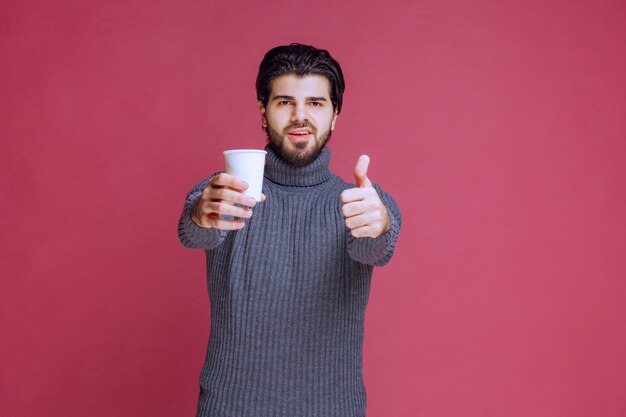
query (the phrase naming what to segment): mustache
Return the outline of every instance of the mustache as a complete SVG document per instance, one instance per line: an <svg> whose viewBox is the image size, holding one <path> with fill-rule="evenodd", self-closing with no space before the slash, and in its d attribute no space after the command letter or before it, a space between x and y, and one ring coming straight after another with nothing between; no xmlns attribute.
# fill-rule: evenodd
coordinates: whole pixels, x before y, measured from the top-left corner
<svg viewBox="0 0 626 417"><path fill-rule="evenodd" d="M284 128L284 133L286 133L290 131L295 129L308 128L313 134L317 133L317 131L316 127L308 122L302 122L300 123L293 123Z"/></svg>

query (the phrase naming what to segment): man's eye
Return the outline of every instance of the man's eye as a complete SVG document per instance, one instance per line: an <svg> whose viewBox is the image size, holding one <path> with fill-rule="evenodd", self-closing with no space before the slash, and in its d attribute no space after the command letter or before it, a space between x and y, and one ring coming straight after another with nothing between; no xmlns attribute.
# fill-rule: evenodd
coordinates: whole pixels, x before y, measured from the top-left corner
<svg viewBox="0 0 626 417"><path fill-rule="evenodd" d="M311 102L311 105L315 107L317 107L321 106L321 103L317 102Z"/></svg>
<svg viewBox="0 0 626 417"><path fill-rule="evenodd" d="M289 105L290 103L290 101L281 101L280 100L279 105Z"/></svg>

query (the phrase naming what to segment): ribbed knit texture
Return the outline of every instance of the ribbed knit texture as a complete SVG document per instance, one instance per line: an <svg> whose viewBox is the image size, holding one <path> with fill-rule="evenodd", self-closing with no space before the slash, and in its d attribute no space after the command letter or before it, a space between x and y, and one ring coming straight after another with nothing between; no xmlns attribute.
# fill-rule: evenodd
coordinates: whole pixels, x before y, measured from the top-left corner
<svg viewBox="0 0 626 417"><path fill-rule="evenodd" d="M365 417L366 395L362 375L362 355L364 316L368 300L373 266L387 264L393 253L401 223L400 211L392 198L374 185L390 213L392 225L391 230L378 238L353 238L345 225L340 195L343 190L354 187L329 171L330 152L327 147L310 165L298 168L291 166L267 146L268 151L263 190L268 199L255 207L253 216L242 230L228 232L201 228L191 222L190 213L206 184L206 179L194 187L188 195L179 224L179 237L184 246L205 249L209 295L211 304L211 330L206 359L200 377L200 393L197 416L208 417Z"/></svg>

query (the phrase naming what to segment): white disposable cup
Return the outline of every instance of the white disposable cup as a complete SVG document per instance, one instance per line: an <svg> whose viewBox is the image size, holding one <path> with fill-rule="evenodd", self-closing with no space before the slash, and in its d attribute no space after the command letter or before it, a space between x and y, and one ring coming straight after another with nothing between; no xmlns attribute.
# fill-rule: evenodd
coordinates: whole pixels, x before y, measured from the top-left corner
<svg viewBox="0 0 626 417"><path fill-rule="evenodd" d="M249 188L244 191L244 194L253 198L259 203L261 200L266 151L262 150L240 149L242 150L227 150L223 152L225 157L226 173L246 182L249 184Z"/></svg>

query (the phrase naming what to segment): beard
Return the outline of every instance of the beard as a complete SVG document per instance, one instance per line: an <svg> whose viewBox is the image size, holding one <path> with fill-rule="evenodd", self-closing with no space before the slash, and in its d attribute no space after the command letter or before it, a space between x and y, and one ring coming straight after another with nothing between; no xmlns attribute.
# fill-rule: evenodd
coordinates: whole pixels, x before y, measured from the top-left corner
<svg viewBox="0 0 626 417"><path fill-rule="evenodd" d="M266 128L267 138L270 146L285 160L293 166L300 167L308 164L317 158L322 151L326 144L330 139L332 135L332 130L328 129L321 137L317 138L317 129L313 126L307 123L291 124L284 129L282 134L275 130L268 124ZM310 128L314 137L313 141L301 142L292 143L287 137L290 130L299 128ZM294 147L289 147L289 144Z"/></svg>

